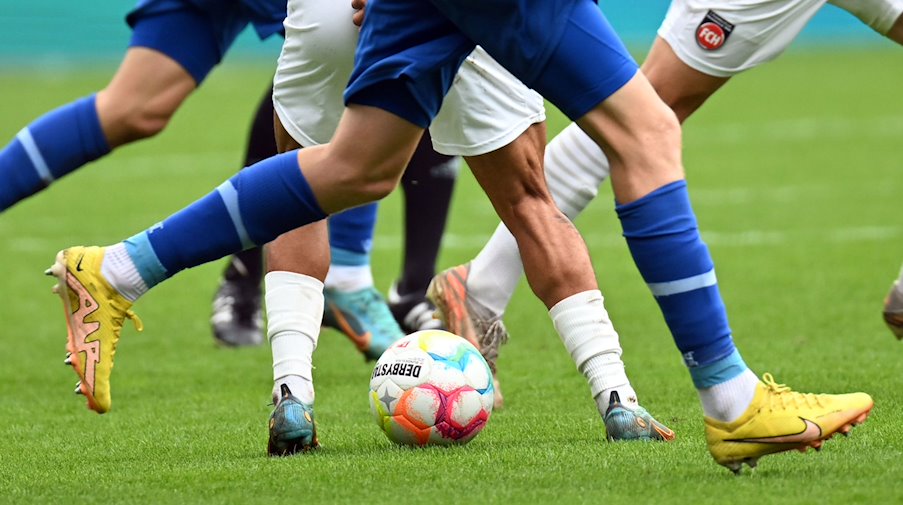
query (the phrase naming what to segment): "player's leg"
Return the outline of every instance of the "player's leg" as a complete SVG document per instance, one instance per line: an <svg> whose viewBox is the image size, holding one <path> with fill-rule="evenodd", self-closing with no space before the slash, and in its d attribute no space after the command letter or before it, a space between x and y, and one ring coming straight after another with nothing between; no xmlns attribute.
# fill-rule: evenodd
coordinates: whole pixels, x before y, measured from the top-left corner
<svg viewBox="0 0 903 505"><path fill-rule="evenodd" d="M213 192L155 226L111 247L74 247L62 250L48 273L60 279L57 287L67 313L69 360L80 380L77 389L88 397L89 407L102 414L111 408L110 379L113 358L125 318L134 318L131 303L153 286L183 270L256 245L268 243L289 230L324 219L327 214L374 201L393 191L423 132L436 113L458 67L474 45L448 22L435 14L430 6L418 1L402 11L382 11L384 17L407 16L405 33L394 31L396 18L373 23L373 8L369 13L371 21L364 25L356 58L357 66L346 94L349 103L330 144L277 155L239 172ZM381 69L401 65L417 79L387 79ZM374 36L372 28L388 29L390 37ZM85 319L90 308L91 322Z"/></svg>
<svg viewBox="0 0 903 505"><path fill-rule="evenodd" d="M587 379L600 412L605 418L609 438L618 439L639 436L621 432L622 421L629 418L635 424L636 417L642 417L648 428L640 437L669 440L673 438L673 432L657 422L638 405L636 395L625 373L618 335L608 317L583 240L570 222L556 207L546 187L542 166L545 132L544 124L536 124L504 148L480 156L467 158L468 164L504 222L509 226L522 254L527 277L532 289L547 304L556 329L578 368Z"/></svg>
<svg viewBox="0 0 903 505"><path fill-rule="evenodd" d="M314 421L314 390L312 372L312 356L318 341L320 325L324 312L323 282L329 268L330 249L325 221L318 221L281 235L266 246L267 272L265 279L267 322L267 335L272 349L274 385L272 393L275 406L269 422L268 454L272 456L284 456L313 449L319 446ZM301 147L286 131L279 119L274 117L275 137L280 153Z"/></svg>
<svg viewBox="0 0 903 505"><path fill-rule="evenodd" d="M263 328L261 283L263 279L263 266L262 249L254 247L231 256L223 274L223 278L214 296L211 323L214 339L223 345L234 346L259 345L263 339ZM252 121L243 166L249 166L277 154L273 125L274 111L272 103L272 88L262 98Z"/></svg>
<svg viewBox="0 0 903 505"><path fill-rule="evenodd" d="M468 163L481 174L505 180L508 176L517 181L513 186L520 187L542 164L542 155L545 136L542 123L545 117L543 98L527 88L488 56L481 48L477 48L460 68L455 84L447 95L442 109L431 127L436 148L443 152L468 156ZM470 265L462 265L443 272L434 279L429 291L449 329L473 342L486 358L496 378L495 405L500 408L502 401L501 390L498 386L496 361L500 344L508 338L501 315L471 296L472 284L479 290L482 285L508 281L500 278L490 269L505 271L511 268L505 261L510 258L498 257L499 262L482 269L471 270ZM586 374L602 414L607 412L612 394L619 387L618 394L629 407L637 407L636 397L623 373L623 364L618 356L620 349L615 335L613 339L589 339L581 344L581 355L575 357L577 368ZM517 266L513 276L515 281L522 271L515 238L509 235ZM585 328L573 328L565 324L561 337L566 342L575 339L571 328L578 333L585 332ZM610 438L623 438L614 425L606 422ZM598 304L588 304L583 310L592 318ZM611 376L607 388L604 380L606 373ZM654 422L646 424L653 435ZM502 207L507 208L513 204L505 202ZM615 368L614 372L608 372L606 367ZM512 193L520 200L519 191Z"/></svg>
<svg viewBox="0 0 903 505"><path fill-rule="evenodd" d="M551 194L559 208L571 219L575 218L597 194L597 188L609 175L608 161L595 142L573 123L550 142L546 150L544 162L547 182ZM469 304L478 308L487 324L478 324L474 327L489 328L492 321L500 321L523 272L520 256L515 239L502 222L484 247L469 265L459 266L442 273L436 281L448 283L457 278L467 279L464 284ZM728 79L704 74L682 64L666 44L658 40L654 46L643 68L652 67L650 80L663 90L668 97L667 102L680 110L679 116L686 118ZM599 406L608 404L609 394L601 394L596 397Z"/></svg>
<svg viewBox="0 0 903 505"><path fill-rule="evenodd" d="M339 3L293 0L288 3L288 16L285 22L286 38L274 81L274 103L280 125L284 127L286 137L297 145L312 146L328 142L335 131L342 112L342 92L353 67L353 56L359 30L351 23L353 11L349 3ZM392 342L401 336L401 331L392 316L381 294L375 289L370 268L370 256L376 217L376 204L370 204L334 215L329 218L329 231L332 248L332 266L326 279L326 301L323 323L344 333L367 355L375 358ZM296 260L301 268L308 258L301 253Z"/></svg>
<svg viewBox="0 0 903 505"><path fill-rule="evenodd" d="M433 318L434 306L426 297L426 290L433 277L460 161L458 157L440 154L433 149L429 131L423 137L401 180L404 196L404 245L401 275L391 286L388 297L389 305L395 318L405 333L442 327L440 321Z"/></svg>
<svg viewBox="0 0 903 505"><path fill-rule="evenodd" d="M48 113L26 127L0 153L0 179L8 182L0 186L0 211L44 188L55 180L127 143L154 135L163 129L174 112L222 56L218 44L219 34L207 15L186 5L185 9L152 15L133 14L133 34L130 46L119 68L108 85L96 94L76 101Z"/></svg>
<svg viewBox="0 0 903 505"><path fill-rule="evenodd" d="M195 89L196 83L187 72L172 59L158 52L143 48L130 48L119 69L107 87L96 94L73 102L48 113L21 130L14 140L0 152L0 178L7 181L0 193L0 209L5 209L41 190L53 182L87 163L105 155L112 149L129 142L154 135L162 129L180 103Z"/></svg>
<svg viewBox="0 0 903 505"><path fill-rule="evenodd" d="M687 192L680 156L680 133L677 120L642 75L636 75L577 122L605 149L611 163L612 186L618 203L617 210L629 248L640 271L656 298L698 390L707 419L710 450L718 462L739 470L740 463L781 449L749 446L726 441L733 436L779 436L799 415L814 416L825 414L827 410L842 410L844 414L820 427L818 434L800 443L817 446L826 435L865 418L873 403L867 395L825 397L823 403L831 406L790 412L775 425L776 419L756 418L757 409L771 397L789 391L767 381L761 384L745 364L734 345L714 273L714 266L705 244L701 241ZM570 37L581 32L569 31L558 50L571 52L593 42ZM586 65L573 62L573 68Z"/></svg>
<svg viewBox="0 0 903 505"><path fill-rule="evenodd" d="M61 280L57 288L67 310L70 362L81 379L77 389L87 396L91 408L101 413L110 409L109 382L112 360L124 319L134 317L130 307L135 300L154 286L183 270L253 246L268 243L289 230L324 219L329 211L338 211L384 197L395 187L422 133L422 128L381 109L364 106L350 106L344 115L333 144L280 154L241 171L205 197L160 223L120 243L104 248L73 247L60 252L56 262L48 272ZM88 314L92 314L90 322L84 321Z"/></svg>
<svg viewBox="0 0 903 505"><path fill-rule="evenodd" d="M610 175L609 160L594 141L575 124L570 124L547 145L544 163L546 176L550 191L560 209L571 219L575 219L596 195L598 186ZM695 69L684 63L662 38L657 37L642 67L642 71L661 98L676 114L679 121L683 122L730 78L710 75ZM502 223L484 247L471 263L472 277L469 285L473 298L497 315L501 315L510 301L522 272L522 267L516 242Z"/></svg>
<svg viewBox="0 0 903 505"><path fill-rule="evenodd" d="M356 207L330 216L328 220L329 238L332 260L325 281L325 308L323 324L344 333L368 359L378 359L386 348L404 335L381 293L375 288L371 268L371 253L377 214L378 204L374 202ZM307 259L301 255L296 261L303 263Z"/></svg>
<svg viewBox="0 0 903 505"><path fill-rule="evenodd" d="M706 411L710 450L718 462L738 470L741 461L753 461L764 454L788 449L726 442L729 433L773 435L800 415L819 416L834 408L844 414L824 424L817 435L800 440L800 445L820 445L823 438L865 418L873 403L867 394L821 397L829 407L788 412L784 415L755 417L756 406L790 390L770 382L759 383L743 362L733 344L708 251L700 239L687 194L680 157L680 125L672 112L657 96L643 75L633 75L630 59L592 2L580 2L570 14L569 25L540 74L525 55L508 56L519 47L503 46L487 33L475 32L475 40L496 45L490 51L506 57L516 74L531 78L530 83L589 132L609 156L618 213L634 259L658 301L679 349L683 352ZM468 22L462 18L457 21L462 26ZM597 61L586 62L587 55Z"/></svg>

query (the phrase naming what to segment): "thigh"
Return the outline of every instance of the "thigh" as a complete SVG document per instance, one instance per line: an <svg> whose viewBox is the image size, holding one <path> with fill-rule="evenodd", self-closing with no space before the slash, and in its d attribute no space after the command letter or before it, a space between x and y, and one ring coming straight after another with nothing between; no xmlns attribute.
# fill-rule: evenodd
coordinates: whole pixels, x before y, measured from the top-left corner
<svg viewBox="0 0 903 505"><path fill-rule="evenodd" d="M658 32L659 37L667 41L680 60L694 69L711 76L726 78L773 59L780 55L824 4L826 0L674 0Z"/></svg>
<svg viewBox="0 0 903 505"><path fill-rule="evenodd" d="M491 58L481 47L477 47L461 66L451 88L446 96L441 109L430 128L434 149L440 153L450 155L475 156L494 151L510 143L531 125L545 120L544 98L527 87Z"/></svg>
<svg viewBox="0 0 903 505"><path fill-rule="evenodd" d="M133 31L130 46L150 49L163 54L176 62L190 74L198 86L209 73L222 59L225 53L249 22L247 15L237 2L222 2L215 8L204 10L185 0L151 0L142 2L125 17Z"/></svg>
<svg viewBox="0 0 903 505"><path fill-rule="evenodd" d="M352 23L353 10L350 2L342 2L315 0L288 0L288 16L285 21L285 40L279 60L275 77L273 99L276 112L286 131L301 145L310 146L327 143L333 135L344 107L342 94L353 68L355 47L357 43L358 29Z"/></svg>
<svg viewBox="0 0 903 505"><path fill-rule="evenodd" d="M682 122L693 113L713 94L728 81L729 77L717 77L699 71L683 62L669 45L658 36L642 66L643 73L661 98L675 113L678 119Z"/></svg>
<svg viewBox="0 0 903 505"><path fill-rule="evenodd" d="M137 107L153 111L160 116L171 116L196 87L195 80L179 63L163 53L143 47L132 47L127 52L120 66L111 81L103 91L98 94L98 109L109 110L124 113Z"/></svg>
<svg viewBox="0 0 903 505"><path fill-rule="evenodd" d="M381 108L350 104L344 112L332 140L328 144L300 150L298 157L299 165L322 210L330 214L379 199L390 193L397 185L423 133L423 129L400 117Z"/></svg>

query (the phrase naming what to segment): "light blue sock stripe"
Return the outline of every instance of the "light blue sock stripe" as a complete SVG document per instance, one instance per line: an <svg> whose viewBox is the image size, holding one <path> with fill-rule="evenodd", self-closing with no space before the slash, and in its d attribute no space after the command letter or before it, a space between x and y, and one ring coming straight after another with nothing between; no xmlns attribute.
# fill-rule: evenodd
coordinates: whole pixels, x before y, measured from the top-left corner
<svg viewBox="0 0 903 505"><path fill-rule="evenodd" d="M331 264L343 266L364 266L370 264L370 259L369 254L351 251L339 248L331 248Z"/></svg>
<svg viewBox="0 0 903 505"><path fill-rule="evenodd" d="M159 260L150 242L146 232L142 232L124 241L126 250L135 265L138 272L145 284L150 288L169 278L168 272Z"/></svg>
<svg viewBox="0 0 903 505"><path fill-rule="evenodd" d="M655 297L660 297L673 295L713 286L717 284L717 280L714 269L702 274L673 281L657 283L649 283L648 286Z"/></svg>
<svg viewBox="0 0 903 505"><path fill-rule="evenodd" d="M24 127L16 136L17 140L21 143L33 166L41 179L48 185L54 181L54 178L30 131Z"/></svg>
<svg viewBox="0 0 903 505"><path fill-rule="evenodd" d="M736 349L728 355L708 365L694 367L690 367L689 371L695 386L698 388L709 388L727 381L736 377L748 369L748 368L739 353Z"/></svg>
<svg viewBox="0 0 903 505"><path fill-rule="evenodd" d="M254 243L250 238L241 217L239 207L238 192L229 180L217 187L217 191L222 199L225 205L234 227L244 249L255 247Z"/></svg>

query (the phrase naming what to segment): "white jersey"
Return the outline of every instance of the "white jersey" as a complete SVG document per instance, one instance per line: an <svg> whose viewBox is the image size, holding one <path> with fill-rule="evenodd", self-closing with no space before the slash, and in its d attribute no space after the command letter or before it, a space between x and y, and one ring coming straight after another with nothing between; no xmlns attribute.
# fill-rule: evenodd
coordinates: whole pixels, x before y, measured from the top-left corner
<svg viewBox="0 0 903 505"><path fill-rule="evenodd" d="M673 0L658 33L671 47L682 61L699 72L718 77L729 77L777 57L786 49L827 0ZM830 0L831 3L855 15L882 35L886 34L903 11L903 0Z"/></svg>
<svg viewBox="0 0 903 505"><path fill-rule="evenodd" d="M331 139L344 108L342 96L352 70L358 30L351 21L353 11L347 1L305 0L288 0L288 16L285 21L285 40L275 76L273 97L275 110L286 131L302 146L322 145ZM452 87L430 129L435 151L449 155L475 156L496 150L510 143L531 125L545 119L544 102L541 96L524 85L497 63L478 46L462 65Z"/></svg>

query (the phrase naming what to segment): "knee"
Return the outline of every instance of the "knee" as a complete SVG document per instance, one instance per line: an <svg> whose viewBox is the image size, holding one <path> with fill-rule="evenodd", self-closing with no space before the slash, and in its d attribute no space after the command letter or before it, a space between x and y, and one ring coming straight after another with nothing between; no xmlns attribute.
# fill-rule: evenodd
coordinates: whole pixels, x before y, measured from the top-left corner
<svg viewBox="0 0 903 505"><path fill-rule="evenodd" d="M98 95L98 109L106 130L109 137L121 140L117 143L123 143L152 137L164 130L175 111L173 107L155 100L142 100L137 97L115 95L101 91Z"/></svg>
<svg viewBox="0 0 903 505"><path fill-rule="evenodd" d="M341 159L330 165L334 168L334 173L338 174L339 184L346 191L347 197L352 199L355 205L367 203L383 199L391 193L398 185L404 166L389 161L378 163L363 164L352 160L345 160Z"/></svg>
<svg viewBox="0 0 903 505"><path fill-rule="evenodd" d="M640 144L640 152L657 157L669 152L679 153L681 146L681 125L675 112L667 102L662 102L660 106L653 109L652 113L647 116L641 130L641 134L637 136Z"/></svg>
<svg viewBox="0 0 903 505"><path fill-rule="evenodd" d="M120 126L127 137L134 139L141 139L153 137L164 130L172 116L173 112L163 107L156 107L151 104L134 104L126 109L120 120Z"/></svg>

